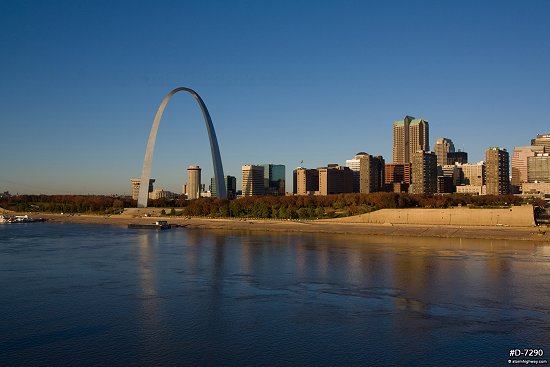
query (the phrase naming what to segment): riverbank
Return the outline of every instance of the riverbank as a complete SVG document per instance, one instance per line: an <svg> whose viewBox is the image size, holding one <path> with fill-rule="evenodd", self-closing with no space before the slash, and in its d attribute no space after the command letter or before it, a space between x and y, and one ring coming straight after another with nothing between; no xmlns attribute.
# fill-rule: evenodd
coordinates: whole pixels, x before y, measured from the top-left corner
<svg viewBox="0 0 550 367"><path fill-rule="evenodd" d="M504 240L518 240L544 242L550 242L550 227L518 227L496 226L464 226L442 225L413 225L401 224L397 225L365 223L344 223L332 220L296 221L249 219L219 219L172 217L134 217L126 215L114 215L110 216L94 215L69 215L36 213L32 215L44 218L51 222L64 223L97 224L104 224L126 226L130 223L151 223L158 219L166 220L170 223L188 228L248 231L311 233L369 235L415 237L452 238Z"/></svg>

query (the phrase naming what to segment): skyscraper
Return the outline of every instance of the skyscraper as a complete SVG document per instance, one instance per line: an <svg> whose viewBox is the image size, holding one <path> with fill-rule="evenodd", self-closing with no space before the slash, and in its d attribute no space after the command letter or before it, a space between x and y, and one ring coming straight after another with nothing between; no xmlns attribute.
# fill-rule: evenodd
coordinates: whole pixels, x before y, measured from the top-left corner
<svg viewBox="0 0 550 367"><path fill-rule="evenodd" d="M369 193L383 191L384 187L384 176L385 166L383 156L373 156L369 154L359 157L360 165L360 179L359 192L364 193Z"/></svg>
<svg viewBox="0 0 550 367"><path fill-rule="evenodd" d="M364 152L360 152L355 155L353 159L347 160L346 161L346 166L350 168L353 172L353 192L360 192L360 162L359 158L361 157L368 156L368 154Z"/></svg>
<svg viewBox="0 0 550 367"><path fill-rule="evenodd" d="M509 170L509 155L506 149L502 149L497 147L490 147L486 152L486 173L487 195L504 195L510 193Z"/></svg>
<svg viewBox="0 0 550 367"><path fill-rule="evenodd" d="M434 147L435 154L437 155L437 164L441 166L449 164L447 160L447 154L450 153L455 152L455 148L453 143L451 139L445 138L437 138Z"/></svg>
<svg viewBox="0 0 550 367"><path fill-rule="evenodd" d="M468 156L467 152L464 152L459 150L459 151L452 152L448 152L447 155L447 164L451 165L457 163L463 164L468 163Z"/></svg>
<svg viewBox="0 0 550 367"><path fill-rule="evenodd" d="M413 194L425 194L430 195L437 192L437 157L435 153L419 150L412 155L412 183L409 191Z"/></svg>
<svg viewBox="0 0 550 367"><path fill-rule="evenodd" d="M418 150L429 151L429 122L422 119L416 119L410 116L407 116L402 120L395 121L393 125L393 163L410 163L411 161L412 154Z"/></svg>
<svg viewBox="0 0 550 367"><path fill-rule="evenodd" d="M266 195L279 196L285 196L285 180L286 182L285 173L285 166L276 164L263 164L264 170L264 187Z"/></svg>
<svg viewBox="0 0 550 367"><path fill-rule="evenodd" d="M201 168L198 166L192 166L194 165L188 167L187 172L188 176L187 185L187 198L191 200L192 199L196 199L200 198L201 186Z"/></svg>
<svg viewBox="0 0 550 367"><path fill-rule="evenodd" d="M535 182L550 183L550 153L545 153L539 154L527 158L528 162L528 178L529 182Z"/></svg>
<svg viewBox="0 0 550 367"><path fill-rule="evenodd" d="M227 198L231 199L235 198L236 194L236 177L228 175L224 177L224 182L226 186ZM213 176L211 179L211 196L213 197L217 197L216 179Z"/></svg>
<svg viewBox="0 0 550 367"><path fill-rule="evenodd" d="M265 194L264 183L264 166L254 165L242 165L242 196L260 196Z"/></svg>
<svg viewBox="0 0 550 367"><path fill-rule="evenodd" d="M544 146L526 146L522 147L515 147L514 152L512 156L512 174L511 185L518 187L524 182L528 182L528 170L527 163L528 157L534 156L539 153L544 153L545 149Z"/></svg>
<svg viewBox="0 0 550 367"><path fill-rule="evenodd" d="M545 150L544 153L550 153L550 134L538 134L535 138L531 140L531 145L534 146L543 146Z"/></svg>

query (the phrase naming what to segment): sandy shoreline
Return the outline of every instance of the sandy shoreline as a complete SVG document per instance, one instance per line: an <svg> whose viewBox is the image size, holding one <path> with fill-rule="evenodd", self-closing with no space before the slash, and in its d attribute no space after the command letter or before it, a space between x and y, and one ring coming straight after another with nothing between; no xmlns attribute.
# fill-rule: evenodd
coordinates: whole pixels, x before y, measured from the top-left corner
<svg viewBox="0 0 550 367"><path fill-rule="evenodd" d="M172 224L183 226L187 228L214 229L244 231L256 231L279 232L342 234L369 235L415 237L450 238L533 241L550 243L550 227L543 227L465 226L415 225L396 225L356 223L340 223L329 220L305 221L262 220L222 219L171 217L160 217ZM100 215L70 215L33 213L32 217L46 218L49 222L63 223L102 224L126 226L130 223L152 223L159 218L150 217L142 218L123 215L104 216Z"/></svg>

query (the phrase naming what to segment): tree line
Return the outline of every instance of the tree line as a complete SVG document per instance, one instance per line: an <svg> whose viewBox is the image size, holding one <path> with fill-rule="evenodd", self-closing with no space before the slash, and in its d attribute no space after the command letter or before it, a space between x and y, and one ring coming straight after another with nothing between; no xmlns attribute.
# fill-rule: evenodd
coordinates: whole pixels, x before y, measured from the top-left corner
<svg viewBox="0 0 550 367"><path fill-rule="evenodd" d="M330 218L361 214L385 208L447 208L455 206L482 207L505 207L527 203L525 199L511 195L496 196L492 195L476 196L460 194L427 196L423 195L412 195L405 193L398 193L376 192L378 193L364 194L354 193L323 196L316 196L248 197L230 201L213 198L204 198L185 202L182 209L171 211L172 214L194 216L227 217L271 218L280 219L305 219ZM167 201L157 206L171 207L170 203Z"/></svg>
<svg viewBox="0 0 550 367"><path fill-rule="evenodd" d="M291 219L331 218L361 214L385 208L447 208L455 206L482 207L504 207L528 203L545 206L540 199L526 199L512 195L489 195L479 196L463 194L439 195L428 196L399 193L376 192L369 194L352 193L323 196L268 196L248 197L232 200L224 200L216 198L202 198L194 200L179 199L175 200L163 199L149 201L149 207L164 207L166 214L192 216ZM118 197L94 195L22 195L0 199L0 207L20 212L30 212L35 211L48 212L117 214L122 212L124 208L135 207L137 202L128 197Z"/></svg>
<svg viewBox="0 0 550 367"><path fill-rule="evenodd" d="M96 213L113 214L122 213L125 207L135 206L134 201L127 197L120 197L97 195L19 195L0 199L0 207L9 210L20 212L52 212L75 213Z"/></svg>

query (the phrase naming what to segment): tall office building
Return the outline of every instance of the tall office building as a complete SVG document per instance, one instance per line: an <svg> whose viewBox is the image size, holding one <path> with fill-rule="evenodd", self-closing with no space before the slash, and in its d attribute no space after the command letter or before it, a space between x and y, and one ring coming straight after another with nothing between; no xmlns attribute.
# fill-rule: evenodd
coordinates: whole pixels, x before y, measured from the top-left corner
<svg viewBox="0 0 550 367"><path fill-rule="evenodd" d="M187 172L188 177L187 184L187 198L191 200L192 199L196 199L200 198L201 188L201 168L198 166L192 166L194 165L188 167Z"/></svg>
<svg viewBox="0 0 550 367"><path fill-rule="evenodd" d="M141 179L132 179L130 180L132 184L132 199L134 200L138 200L139 196L139 191L141 183ZM148 192L150 193L154 191L153 185L155 181L155 179L150 179L149 181L149 185Z"/></svg>
<svg viewBox="0 0 550 367"><path fill-rule="evenodd" d="M400 164L392 163L390 164L385 164L384 169L384 190L390 192L408 192L409 186L411 182L411 163L404 164Z"/></svg>
<svg viewBox="0 0 550 367"><path fill-rule="evenodd" d="M226 187L227 197L228 199L232 199L235 198L236 194L236 177L228 175L224 177L224 183ZM217 197L217 189L216 184L214 176L211 180L210 189L212 198L213 197Z"/></svg>
<svg viewBox="0 0 550 367"><path fill-rule="evenodd" d="M446 165L440 166L438 164L438 176L451 177L452 179L452 185L455 186L460 185L462 181L461 178L461 171L458 165L454 164L450 165Z"/></svg>
<svg viewBox="0 0 550 367"><path fill-rule="evenodd" d="M411 184L411 163L404 164L400 164L392 163L390 164L385 164L385 184L402 183L407 184Z"/></svg>
<svg viewBox="0 0 550 367"><path fill-rule="evenodd" d="M395 121L393 125L393 163L410 163L412 155L418 150L429 151L429 122L422 119L416 119L410 116L407 116L402 120Z"/></svg>
<svg viewBox="0 0 550 367"><path fill-rule="evenodd" d="M550 134L538 134L535 138L531 140L531 145L534 146L543 146L545 150L543 153L550 153Z"/></svg>
<svg viewBox="0 0 550 367"><path fill-rule="evenodd" d="M485 164L484 160L474 164L456 164L460 171L460 185L478 186L480 187L486 184L486 173Z"/></svg>
<svg viewBox="0 0 550 367"><path fill-rule="evenodd" d="M300 167L295 169L293 173L294 181L294 186L293 193L299 195L308 195L313 194L317 191L319 191L319 173L317 169L309 169Z"/></svg>
<svg viewBox="0 0 550 367"><path fill-rule="evenodd" d="M456 163L465 164L463 163L468 163L468 156L467 152L465 152L458 150L460 151L451 152L447 153L447 164L451 165Z"/></svg>
<svg viewBox="0 0 550 367"><path fill-rule="evenodd" d="M486 152L486 173L487 195L504 195L510 193L509 170L509 153L504 149L496 147L490 147Z"/></svg>
<svg viewBox="0 0 550 367"><path fill-rule="evenodd" d="M285 165L269 164L263 164L264 170L264 183L265 195L278 196L285 196Z"/></svg>
<svg viewBox="0 0 550 367"><path fill-rule="evenodd" d="M350 168L353 172L353 192L357 192L366 193L382 191L384 190L384 172L385 168L383 156L373 156L361 151L355 155L353 159L349 160L346 160L346 166Z"/></svg>
<svg viewBox="0 0 550 367"><path fill-rule="evenodd" d="M355 155L353 159L347 160L346 161L346 166L350 168L353 172L353 192L360 192L360 162L359 158L361 157L368 156L368 154L364 152L360 152Z"/></svg>
<svg viewBox="0 0 550 367"><path fill-rule="evenodd" d="M265 194L264 181L264 166L256 165L242 165L242 196L260 196Z"/></svg>
<svg viewBox="0 0 550 367"><path fill-rule="evenodd" d="M412 183L409 191L413 194L423 194L430 195L437 192L437 157L435 153L419 150L412 155Z"/></svg>
<svg viewBox="0 0 550 367"><path fill-rule="evenodd" d="M385 168L384 160L382 156L373 156L369 154L359 157L360 165L360 179L359 192L367 194L368 193L383 191L384 190Z"/></svg>
<svg viewBox="0 0 550 367"><path fill-rule="evenodd" d="M326 167L318 168L319 176L319 195L324 195L345 193L349 193L353 192L353 171L348 167L339 166L335 164L330 164Z"/></svg>
<svg viewBox="0 0 550 367"><path fill-rule="evenodd" d="M528 182L528 170L527 163L528 157L534 156L538 154L544 153L545 149L544 146L526 146L522 147L515 147L514 152L512 156L512 174L511 185L518 187L524 182Z"/></svg>
<svg viewBox="0 0 550 367"><path fill-rule="evenodd" d="M550 153L544 153L542 154L538 154L534 156L527 158L528 162L528 182L535 183L533 182L546 183L550 183Z"/></svg>
<svg viewBox="0 0 550 367"><path fill-rule="evenodd" d="M456 187L453 183L453 177L447 176L437 176L437 190L436 192L440 194L452 193L456 191Z"/></svg>
<svg viewBox="0 0 550 367"><path fill-rule="evenodd" d="M445 138L437 138L434 147L435 154L437 155L437 164L441 166L449 164L447 160L447 154L455 152L455 148L453 143L451 139Z"/></svg>

